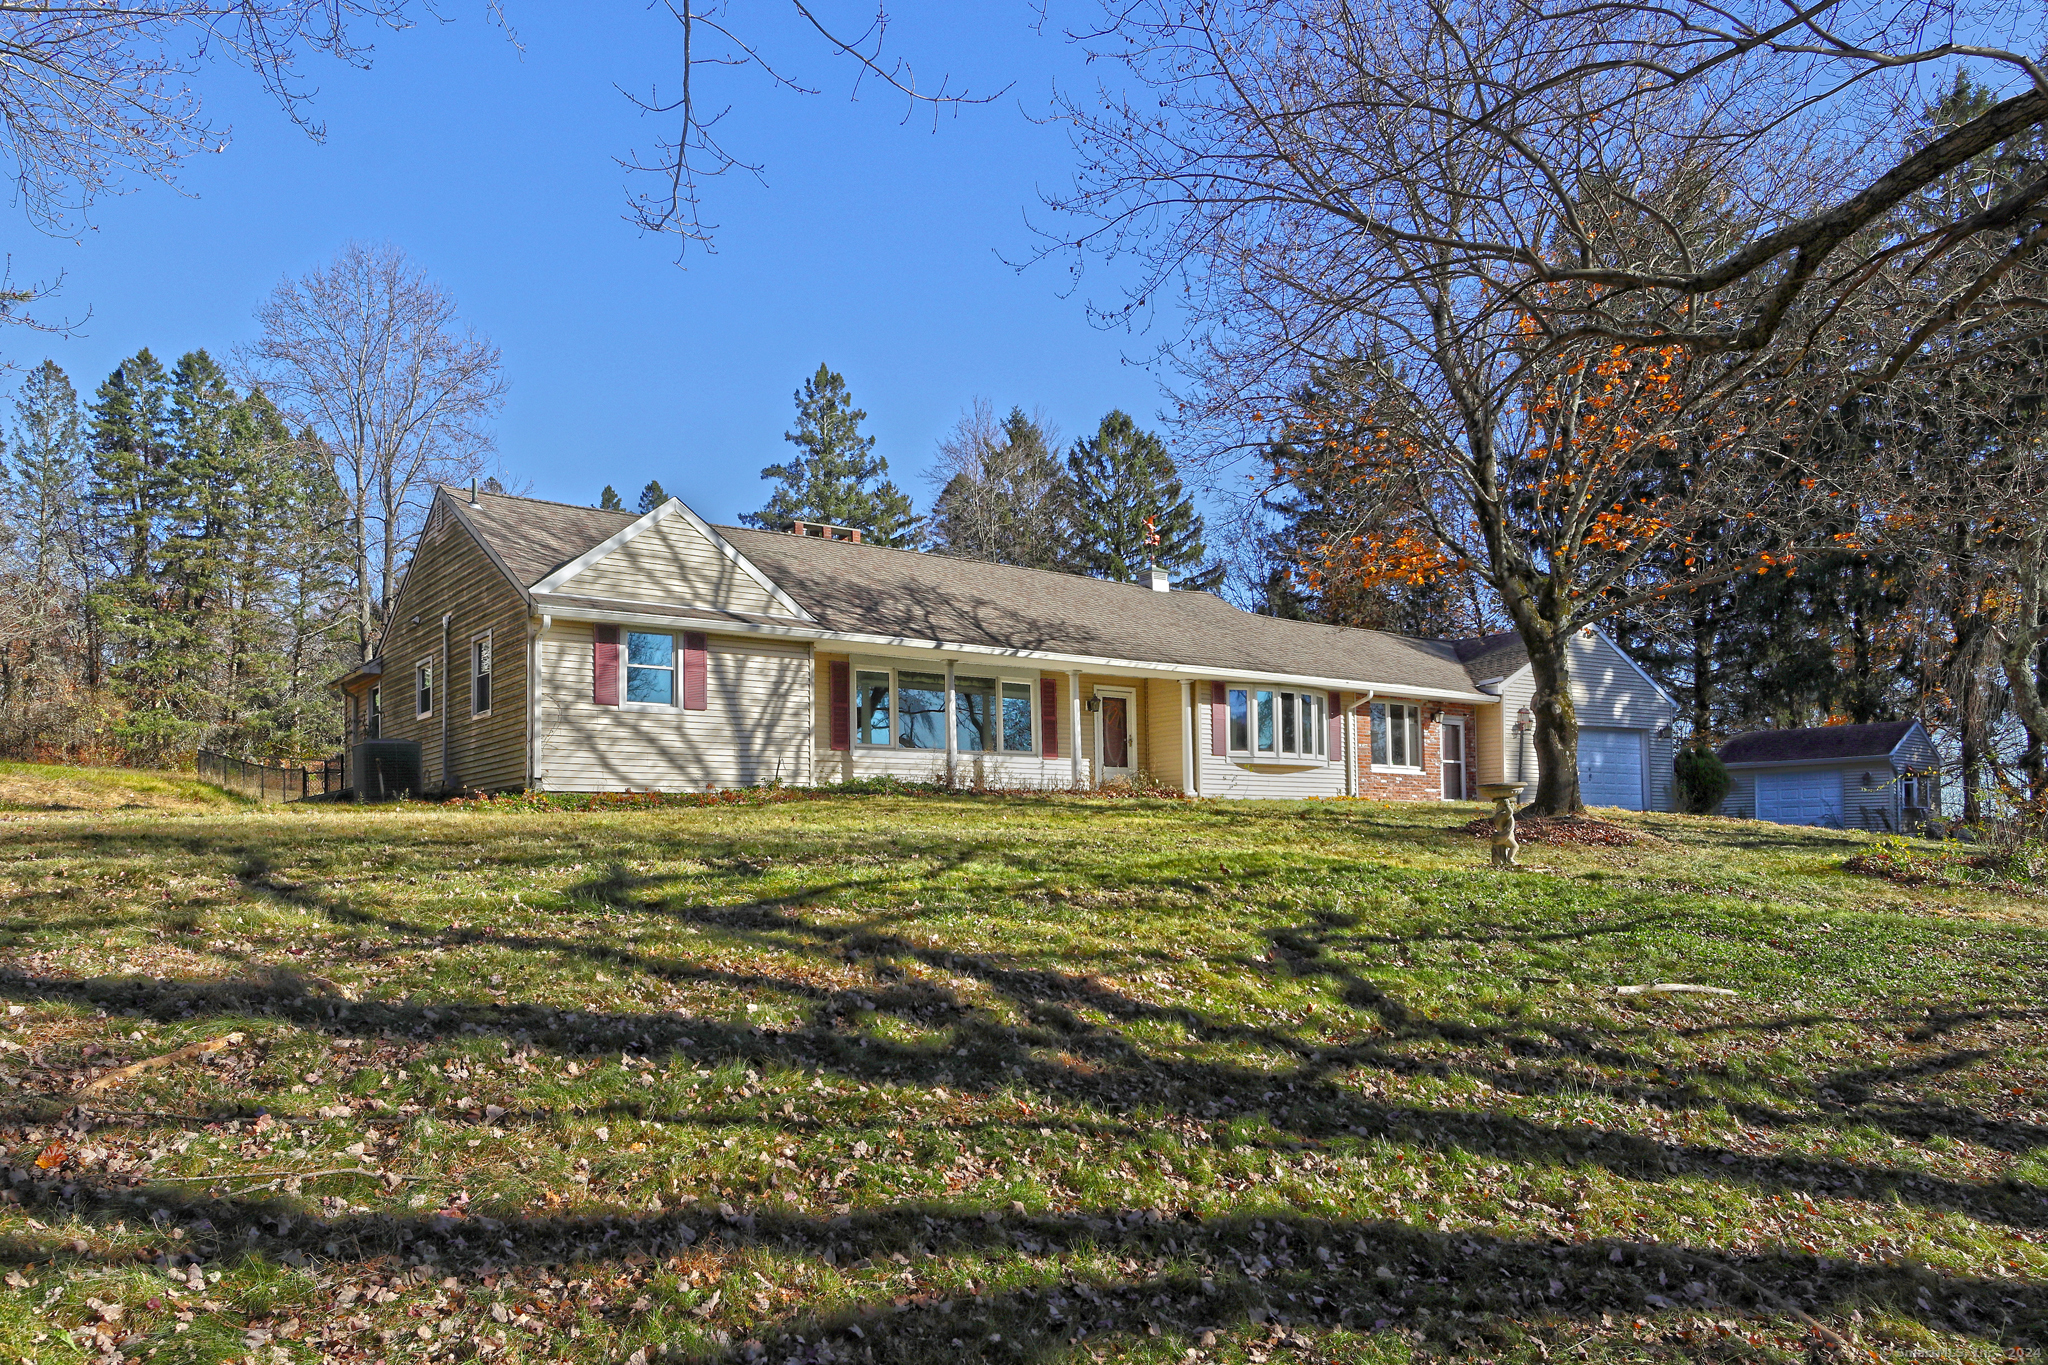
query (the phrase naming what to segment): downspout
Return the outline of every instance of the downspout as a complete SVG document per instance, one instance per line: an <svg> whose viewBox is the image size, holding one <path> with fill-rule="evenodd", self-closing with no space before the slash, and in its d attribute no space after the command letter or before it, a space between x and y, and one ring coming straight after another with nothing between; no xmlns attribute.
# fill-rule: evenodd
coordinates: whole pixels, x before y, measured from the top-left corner
<svg viewBox="0 0 2048 1365"><path fill-rule="evenodd" d="M1195 757L1191 682L1183 678L1180 682L1180 703L1182 728L1182 769L1184 794L1192 796L1198 794L1197 771L1195 765Z"/></svg>
<svg viewBox="0 0 2048 1365"><path fill-rule="evenodd" d="M1079 670L1070 670L1068 674L1071 742L1070 765L1071 787L1077 791L1082 788L1082 711L1080 693L1082 675Z"/></svg>
<svg viewBox="0 0 2048 1365"><path fill-rule="evenodd" d="M444 613L441 622L441 658L442 676L439 687L441 695L436 699L440 710L440 774L443 788L452 792L457 788L450 770L449 719L453 704L452 685L452 661L449 651L452 613Z"/></svg>
<svg viewBox="0 0 2048 1365"><path fill-rule="evenodd" d="M957 767L958 759L955 681L956 663L948 659L945 674L945 705L944 716L945 732L946 779L949 789L958 786Z"/></svg>
<svg viewBox="0 0 2048 1365"><path fill-rule="evenodd" d="M529 767L528 784L530 791L545 790L542 769L545 755L543 729L544 712L541 679L541 665L543 654L542 636L552 628L551 614L541 614L537 630L529 619L528 688L528 725L529 729L528 762Z"/></svg>

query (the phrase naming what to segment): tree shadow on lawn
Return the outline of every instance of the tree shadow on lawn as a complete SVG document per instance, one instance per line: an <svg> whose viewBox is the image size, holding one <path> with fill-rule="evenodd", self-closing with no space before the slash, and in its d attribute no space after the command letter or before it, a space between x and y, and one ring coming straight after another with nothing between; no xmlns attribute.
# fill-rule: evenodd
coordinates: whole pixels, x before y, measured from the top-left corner
<svg viewBox="0 0 2048 1365"><path fill-rule="evenodd" d="M288 975L238 982L185 982L103 978L87 981L0 976L0 998L61 1002L168 1022L190 1014L269 1016L309 1031L354 1038L382 1034L410 1037L498 1036L571 1055L616 1051L812 1068L865 1083L992 1093L1005 1087L1032 1091L1055 1103L1089 1105L1109 1114L1173 1111L1196 1121L1257 1114L1295 1139L1315 1144L1353 1135L1527 1162L1598 1165L1630 1179L1658 1182L1690 1177L1797 1195L1838 1189L2024 1228L2048 1227L2048 1190L2013 1181L1978 1185L1908 1170L1795 1154L1759 1156L1714 1145L1661 1140L1589 1125L1558 1127L1498 1113L1388 1103L1334 1083L1329 1076L1361 1066L1414 1072L1440 1070L1439 1064L1365 1048L1315 1055L1286 1070L1158 1057L1109 1028L1061 1020L1062 1010L1035 1000L1039 1027L1016 1030L963 1017L941 1044L914 1046L869 1038L835 1028L837 1016L864 1004L859 996L837 1002L808 984L692 967L695 976L823 996L826 1008L802 1028L785 1032L669 1013L586 1012L537 1006L355 1001L309 992L294 994ZM13 1114L0 1107L0 1122L46 1122L60 1101L17 1096ZM917 1000L925 1015L951 999L941 992ZM649 1106L623 1108L651 1122L661 1119Z"/></svg>
<svg viewBox="0 0 2048 1365"><path fill-rule="evenodd" d="M1479 1231L1434 1232L1399 1221L1334 1218L1296 1211L1208 1218L1128 1209L1034 1215L931 1202L869 1208L837 1217L795 1210L686 1209L657 1215L622 1212L555 1218L480 1206L415 1215L316 1215L278 1202L209 1198L154 1184L112 1189L80 1179L61 1190L53 1179L17 1187L26 1208L104 1225L138 1214L138 1200L159 1206L190 1230L184 1242L166 1242L160 1265L245 1260L321 1265L323 1280L418 1266L477 1279L526 1268L649 1264L669 1257L746 1252L849 1265L837 1297L855 1303L828 1311L742 1314L742 1330L770 1343L804 1337L807 1360L957 1360L965 1336L982 1349L999 1333L1012 1357L1038 1361L1069 1353L1074 1342L1274 1323L1293 1329L1404 1333L1413 1343L1466 1349L1602 1326L1637 1314L1668 1330L1686 1313L1804 1335L1796 1314L1881 1313L2001 1346L2025 1350L2048 1330L2048 1287L1941 1273L1917 1265L1604 1239L1578 1243L1502 1237ZM858 1280L865 1265L896 1256L954 1261L971 1276L1002 1275L1004 1289L906 1296ZM0 1262L90 1266L62 1233L0 1241ZM668 1302L635 1333L655 1341L693 1305ZM1118 1270L1083 1274L1020 1257L1093 1259ZM756 1359L751 1342L699 1352L699 1359Z"/></svg>
<svg viewBox="0 0 2048 1365"><path fill-rule="evenodd" d="M1090 975L1013 967L986 957L917 944L867 925L814 924L794 912L806 901L905 877L898 868L734 905L675 904L655 893L669 881L610 865L566 894L756 938L764 949L858 959L880 978L876 988L844 989L766 972L743 972L560 936L426 925L370 911L275 875L266 855L237 844L244 887L307 912L442 946L475 945L588 961L669 981L777 992L808 1003L807 1026L789 1034L664 1013L588 1013L525 1005L351 1001L314 991L280 967L240 982L0 980L0 994L70 1000L169 1022L191 1014L271 1013L305 1029L348 1037L383 1031L424 1038L480 1033L517 1038L568 1054L625 1049L813 1065L867 1081L958 1086L957 1070L979 1070L991 1090L1010 1083L1112 1112L1165 1104L1197 1119L1260 1113L1306 1139L1358 1134L1540 1160L1590 1161L1642 1180L1687 1173L1781 1190L1851 1189L1933 1207L1961 1208L2018 1226L2044 1225L2043 1202L2032 1186L1975 1186L1909 1171L1792 1155L1762 1158L1713 1146L1654 1141L1621 1131L1533 1124L1517 1117L1379 1103L1331 1080L1360 1067L1394 1075L1473 1076L1502 1091L1540 1096L1570 1089L1682 1110L1710 1100L1657 1058L1614 1047L1605 1035L1578 1026L1530 1021L1481 1026L1423 1016L1327 951L1355 922L1337 912L1266 931L1279 964L1294 975L1327 977L1348 1005L1378 1018L1387 1041L1328 1046L1276 1029L1218 1020L1194 1008L1136 1000ZM2038 1125L1993 1120L1953 1106L1840 1106L1802 1114L1723 1100L1732 1113L1762 1127L1868 1124L1898 1132L1960 1131L2015 1152L2048 1145ZM1157 1056L1118 1029L1132 1023L1170 1023L1196 1041L1248 1047L1295 1059L1286 1071ZM1577 1058L1642 1076L1640 1081L1587 1081L1395 1049L1415 1040L1500 1049L1522 1057ZM1030 1022L1023 1030L989 1019L941 984L904 977L896 959L967 976L1005 996ZM924 1027L952 1026L944 1047L911 1047L851 1036L839 1026L864 1010L884 1011ZM931 879L982 855L982 845L953 840L928 853ZM1109 1026L1082 1019L1076 1009L1099 1010Z"/></svg>

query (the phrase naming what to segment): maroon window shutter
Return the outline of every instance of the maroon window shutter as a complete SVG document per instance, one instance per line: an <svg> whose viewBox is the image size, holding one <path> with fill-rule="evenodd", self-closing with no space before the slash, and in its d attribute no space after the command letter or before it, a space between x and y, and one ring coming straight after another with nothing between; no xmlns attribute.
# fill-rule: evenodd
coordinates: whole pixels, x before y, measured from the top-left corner
<svg viewBox="0 0 2048 1365"><path fill-rule="evenodd" d="M1042 741L1041 751L1044 758L1057 758L1060 754L1058 736L1058 679L1042 676L1040 684L1040 725Z"/></svg>
<svg viewBox="0 0 2048 1365"><path fill-rule="evenodd" d="M849 691L850 679L850 665L845 660L829 663L830 706L829 710L830 748L836 751L849 750L851 737L851 721Z"/></svg>
<svg viewBox="0 0 2048 1365"><path fill-rule="evenodd" d="M1342 755L1342 728L1341 724L1342 708L1341 694L1332 690L1328 695L1328 739L1327 750L1330 758L1337 759Z"/></svg>
<svg viewBox="0 0 2048 1365"><path fill-rule="evenodd" d="M1227 755L1227 699L1225 683L1212 681L1210 692L1210 743L1212 756L1223 757Z"/></svg>
<svg viewBox="0 0 2048 1365"><path fill-rule="evenodd" d="M707 641L704 633L688 632L683 635L684 648L682 688L683 694L683 708L687 710L707 710L707 680L708 668Z"/></svg>
<svg viewBox="0 0 2048 1365"><path fill-rule="evenodd" d="M593 701L598 705L617 706L620 700L619 677L619 627L612 625L596 625L594 629L593 664Z"/></svg>

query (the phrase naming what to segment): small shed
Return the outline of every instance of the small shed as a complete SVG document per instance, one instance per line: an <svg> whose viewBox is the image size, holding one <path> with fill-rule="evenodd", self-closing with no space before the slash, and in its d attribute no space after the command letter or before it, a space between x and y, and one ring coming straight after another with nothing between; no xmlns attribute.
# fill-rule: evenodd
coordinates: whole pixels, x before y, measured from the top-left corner
<svg viewBox="0 0 2048 1365"><path fill-rule="evenodd" d="M1917 719L1893 722L1753 731L1733 736L1718 750L1733 782L1719 809L1722 814L1786 824L1901 832L1917 828L1939 804L1940 754L1925 728Z"/></svg>

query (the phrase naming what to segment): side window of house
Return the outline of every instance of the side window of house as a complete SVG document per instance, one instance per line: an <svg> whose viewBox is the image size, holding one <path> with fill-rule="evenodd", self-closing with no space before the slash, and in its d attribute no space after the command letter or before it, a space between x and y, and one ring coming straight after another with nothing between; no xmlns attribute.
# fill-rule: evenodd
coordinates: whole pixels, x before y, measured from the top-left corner
<svg viewBox="0 0 2048 1365"><path fill-rule="evenodd" d="M416 670L416 715L422 719L432 714L433 707L433 665L431 661L418 663Z"/></svg>
<svg viewBox="0 0 2048 1365"><path fill-rule="evenodd" d="M1375 702L1371 708L1371 761L1375 767L1422 768L1422 751L1419 707L1408 704Z"/></svg>
<svg viewBox="0 0 2048 1365"><path fill-rule="evenodd" d="M1227 747L1230 753L1249 752L1250 743L1249 690L1241 688L1228 690L1228 737Z"/></svg>
<svg viewBox="0 0 2048 1365"><path fill-rule="evenodd" d="M492 704L492 639L488 633L476 638L472 645L472 668L473 714L481 716L490 712Z"/></svg>
<svg viewBox="0 0 2048 1365"><path fill-rule="evenodd" d="M381 717L380 698L380 688L374 686L368 690L366 702L366 715L364 737L373 740L380 738Z"/></svg>
<svg viewBox="0 0 2048 1365"><path fill-rule="evenodd" d="M671 634L662 633L628 632L626 658L626 701L662 705L674 705L676 701L675 639Z"/></svg>

